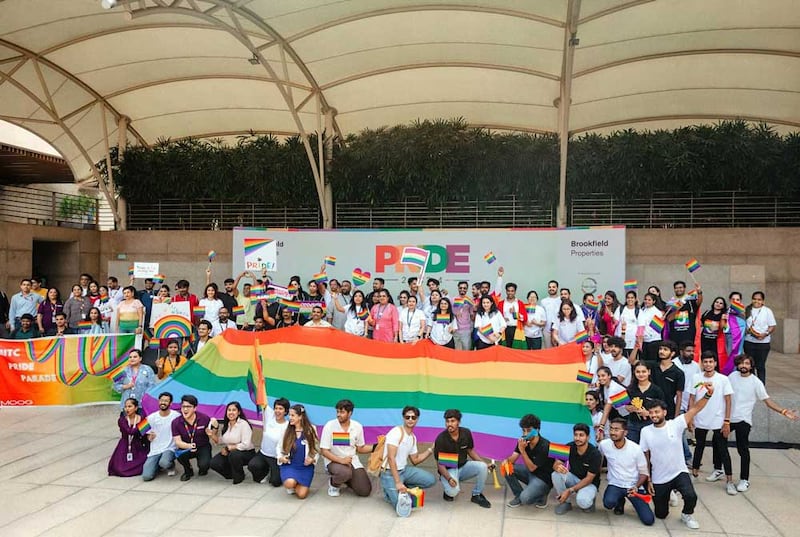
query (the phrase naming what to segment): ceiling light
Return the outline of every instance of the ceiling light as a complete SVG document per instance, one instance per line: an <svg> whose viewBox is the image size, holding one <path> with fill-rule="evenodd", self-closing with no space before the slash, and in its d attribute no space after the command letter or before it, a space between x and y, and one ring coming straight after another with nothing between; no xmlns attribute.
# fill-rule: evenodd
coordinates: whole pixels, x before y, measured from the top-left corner
<svg viewBox="0 0 800 537"><path fill-rule="evenodd" d="M254 52L252 57L248 59L248 62L253 65L257 65L261 62L260 61L256 53L255 54Z"/></svg>
<svg viewBox="0 0 800 537"><path fill-rule="evenodd" d="M118 1L116 0L101 0L101 7L104 9L108 10L113 8L117 6Z"/></svg>

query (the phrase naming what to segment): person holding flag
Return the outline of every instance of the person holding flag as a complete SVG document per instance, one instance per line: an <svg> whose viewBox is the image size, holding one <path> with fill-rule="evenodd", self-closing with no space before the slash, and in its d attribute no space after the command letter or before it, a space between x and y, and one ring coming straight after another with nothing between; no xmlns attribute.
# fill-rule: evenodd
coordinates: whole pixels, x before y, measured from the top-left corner
<svg viewBox="0 0 800 537"><path fill-rule="evenodd" d="M519 424L522 434L518 440L513 453L502 462L501 467L513 466L513 472L505 476L506 481L515 496L506 505L512 509L524 504L534 504L535 507L543 509L547 506L547 499L549 492L552 488L552 476L554 460L549 457L550 442L540 435L541 423L540 418L532 414L526 414L520 419ZM514 465L521 457L523 465Z"/></svg>
<svg viewBox="0 0 800 537"><path fill-rule="evenodd" d="M502 313L506 324L504 333L505 341L505 346L511 348L514 342L517 330L523 331L528 318L527 311L524 303L520 300L516 298L517 284L509 281L505 286L506 296L504 300L499 300L497 307L498 311Z"/></svg>
<svg viewBox="0 0 800 537"><path fill-rule="evenodd" d="M573 441L567 444L569 454L566 463L559 459L555 461L551 477L556 493L558 504L554 510L556 515L563 515L572 509L571 499L574 494L576 504L586 513L595 512L595 501L599 489L602 461L603 457L598 448L590 443L590 431L589 426L583 423L573 425Z"/></svg>
<svg viewBox="0 0 800 537"><path fill-rule="evenodd" d="M498 310L494 300L488 295L483 295L480 300L478 311L474 322L474 326L477 330L477 334L476 349L480 350L488 348L499 343L506 327L506 323L502 315Z"/></svg>

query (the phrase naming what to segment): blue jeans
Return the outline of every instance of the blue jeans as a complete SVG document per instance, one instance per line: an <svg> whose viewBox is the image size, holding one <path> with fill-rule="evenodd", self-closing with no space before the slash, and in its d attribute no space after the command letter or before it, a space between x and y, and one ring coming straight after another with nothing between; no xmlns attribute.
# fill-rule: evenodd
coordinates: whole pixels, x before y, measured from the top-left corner
<svg viewBox="0 0 800 537"><path fill-rule="evenodd" d="M551 475L553 486L559 496L567 489L576 485L582 480L570 472L564 474L554 471ZM594 484L590 484L576 491L575 500L579 508L584 509L589 509L594 504L598 489Z"/></svg>
<svg viewBox="0 0 800 537"><path fill-rule="evenodd" d="M521 466L515 466L513 474L506 476L506 481L515 496L519 498L522 504L530 504L543 502L550 490L551 486L536 476L525 467ZM528 486L523 487L520 481Z"/></svg>
<svg viewBox="0 0 800 537"><path fill-rule="evenodd" d="M457 482L455 487L451 487L447 480L442 475L440 478L445 494L451 497L457 496L460 491L460 482L475 477L476 483L472 491L472 496L477 495L482 493L485 483L488 471L486 463L479 461L469 460L460 468L454 468L448 469L449 475Z"/></svg>
<svg viewBox="0 0 800 537"><path fill-rule="evenodd" d="M175 464L175 454L172 450L168 450L157 455L148 456L143 467L142 477L144 481L150 481L154 479L158 472L159 468L165 470L174 468Z"/></svg>
<svg viewBox="0 0 800 537"><path fill-rule="evenodd" d="M606 509L613 509L616 507L623 507L626 499L631 502L634 507L641 522L648 526L653 525L655 520L654 514L647 503L640 499L635 497L628 497L628 489L612 485L608 485L605 491L603 499L603 504Z"/></svg>
<svg viewBox="0 0 800 537"><path fill-rule="evenodd" d="M434 486L436 482L435 476L431 473L421 469L411 466L407 466L398 472L400 479L406 487L411 488L418 487L424 489ZM388 469L381 472L380 479L384 494L384 499L393 506L397 506L398 494L394 479L391 470Z"/></svg>

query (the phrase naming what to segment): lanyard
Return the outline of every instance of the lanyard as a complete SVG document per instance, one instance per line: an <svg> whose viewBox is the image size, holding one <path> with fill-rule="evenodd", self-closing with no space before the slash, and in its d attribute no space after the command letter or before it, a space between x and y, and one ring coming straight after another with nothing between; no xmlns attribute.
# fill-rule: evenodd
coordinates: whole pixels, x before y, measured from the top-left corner
<svg viewBox="0 0 800 537"><path fill-rule="evenodd" d="M193 422L192 427L190 432L189 423L184 419L184 423L185 429L189 438L189 444L193 444L196 431L197 427L197 417L195 416L194 424Z"/></svg>
<svg viewBox="0 0 800 537"><path fill-rule="evenodd" d="M409 329L411 328L411 321L414 317L414 312L415 314L416 310L409 310L411 309L407 310L407 322L406 324Z"/></svg>
<svg viewBox="0 0 800 537"><path fill-rule="evenodd" d="M387 306L378 306L378 311L376 316L379 321L382 318L384 311L385 310Z"/></svg>

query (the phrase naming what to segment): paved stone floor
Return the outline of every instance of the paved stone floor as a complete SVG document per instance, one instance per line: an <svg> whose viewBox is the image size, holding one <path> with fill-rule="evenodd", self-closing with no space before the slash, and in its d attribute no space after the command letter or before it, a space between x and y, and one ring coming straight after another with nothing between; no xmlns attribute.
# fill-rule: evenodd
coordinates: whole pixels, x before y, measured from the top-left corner
<svg viewBox="0 0 800 537"><path fill-rule="evenodd" d="M185 483L164 474L146 484L139 478L107 477L106 463L117 441L116 405L63 408L1 408L0 416L0 537L67 536L223 536L386 536L445 537L542 535L567 537L660 536L800 536L800 518L795 510L800 503L800 452L795 449L754 449L750 492L728 497L721 482L707 484L704 471L695 483L700 499L696 514L701 530L688 530L679 522L679 507L666 519L648 528L641 525L630 507L619 517L600 508L592 515L573 511L564 516L555 516L552 501L545 511L528 506L512 509L504 507L509 498L506 487L496 490L488 482L486 494L494 507L482 510L462 494L452 505L443 503L440 485L430 490L425 507L407 519L399 519L376 488L370 498L357 498L346 489L338 499L326 496L325 477L319 466L310 497L302 502L278 489L248 481L235 487L212 472ZM799 357L772 354L769 363L782 372L769 385L774 397L797 395L800 379L793 364ZM707 448L703 469L709 469L711 453ZM738 457L733 449L734 468L738 470Z"/></svg>

